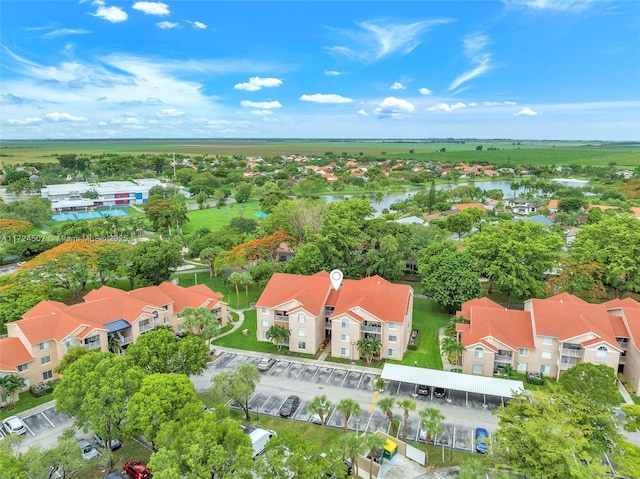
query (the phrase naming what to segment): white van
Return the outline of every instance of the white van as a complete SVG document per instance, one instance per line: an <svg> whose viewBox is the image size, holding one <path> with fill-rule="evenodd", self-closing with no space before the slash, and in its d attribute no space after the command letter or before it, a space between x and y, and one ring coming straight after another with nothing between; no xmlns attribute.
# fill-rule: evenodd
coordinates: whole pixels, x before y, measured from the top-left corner
<svg viewBox="0 0 640 479"><path fill-rule="evenodd" d="M253 457L255 457L264 453L264 450L267 443L273 436L277 436L275 432L271 430L262 429L255 426L243 426L243 429L246 434L249 434L252 444L254 450Z"/></svg>

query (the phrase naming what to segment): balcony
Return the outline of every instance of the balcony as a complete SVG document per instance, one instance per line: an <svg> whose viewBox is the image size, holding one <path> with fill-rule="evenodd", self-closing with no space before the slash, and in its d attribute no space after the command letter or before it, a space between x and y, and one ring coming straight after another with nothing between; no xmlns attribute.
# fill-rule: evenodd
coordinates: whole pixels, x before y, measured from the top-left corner
<svg viewBox="0 0 640 479"><path fill-rule="evenodd" d="M565 356L575 358L581 358L583 355L583 350L581 349L569 348L562 348L562 353L561 351L562 356Z"/></svg>
<svg viewBox="0 0 640 479"><path fill-rule="evenodd" d="M152 324L140 324L139 329L139 331L141 334L149 331L154 328Z"/></svg>
<svg viewBox="0 0 640 479"><path fill-rule="evenodd" d="M90 350L95 349L99 349L100 347L100 342L98 341L94 341L96 342L90 342L85 344L85 347Z"/></svg>
<svg viewBox="0 0 640 479"><path fill-rule="evenodd" d="M330 321L325 321L325 329L331 329L332 327L332 322Z"/></svg>
<svg viewBox="0 0 640 479"><path fill-rule="evenodd" d="M380 324L372 323L367 323L365 322L361 327L361 332L368 333L381 334L382 332L382 328Z"/></svg>
<svg viewBox="0 0 640 479"><path fill-rule="evenodd" d="M133 338L131 336L127 336L125 337L119 338L117 341L119 346L124 346L129 344L133 342Z"/></svg>
<svg viewBox="0 0 640 479"><path fill-rule="evenodd" d="M493 357L495 362L507 363L512 364L513 360L513 356L510 354L497 354Z"/></svg>
<svg viewBox="0 0 640 479"><path fill-rule="evenodd" d="M559 366L558 364L560 370L566 370L575 365L579 364L580 362L574 357L567 357L563 356L559 362Z"/></svg>

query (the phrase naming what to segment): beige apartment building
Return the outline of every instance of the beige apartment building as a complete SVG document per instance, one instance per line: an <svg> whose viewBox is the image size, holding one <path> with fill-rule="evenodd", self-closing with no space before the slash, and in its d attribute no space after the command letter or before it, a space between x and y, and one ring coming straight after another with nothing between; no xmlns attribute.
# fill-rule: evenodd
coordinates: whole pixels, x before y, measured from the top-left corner
<svg viewBox="0 0 640 479"><path fill-rule="evenodd" d="M0 375L16 374L25 379L27 387L55 379L59 377L53 370L70 347L82 345L90 349L108 350L122 354L129 344L134 343L140 335L159 326L170 326L176 333L181 332L181 313L186 307L198 308L203 307L212 311L222 326L228 324L227 304L222 301L222 294L213 291L204 284L186 288L166 282L158 286L143 287L129 292L105 285L84 295L84 302L70 306L56 301L42 301L25 313L23 319L7 324L8 337L0 339ZM0 395L0 404L6 402L6 397Z"/></svg>
<svg viewBox="0 0 640 479"><path fill-rule="evenodd" d="M359 280L343 279L336 290L332 285L329 274L323 271L310 276L277 273L273 275L256 304L257 312L257 340L269 341L266 335L271 326L276 325L289 329L290 337L287 345L291 351L315 355L323 344L331 348L330 356L353 360L361 358L356 342L365 337L377 337L382 342L380 357L401 360L406 352L412 329L413 289L406 285L393 284L378 276L369 277Z"/></svg>
<svg viewBox="0 0 640 479"><path fill-rule="evenodd" d="M474 299L464 303L457 315L469 320L469 324L457 324L458 341L465 347L461 360L464 373L492 376L507 365L521 373L540 373L557 379L565 371L574 365L586 362L606 365L623 374L629 380L636 392L640 391L640 303L630 298L613 300L600 304L592 304L568 293L563 293L546 299L530 299L525 302L524 311L510 310L486 298Z"/></svg>

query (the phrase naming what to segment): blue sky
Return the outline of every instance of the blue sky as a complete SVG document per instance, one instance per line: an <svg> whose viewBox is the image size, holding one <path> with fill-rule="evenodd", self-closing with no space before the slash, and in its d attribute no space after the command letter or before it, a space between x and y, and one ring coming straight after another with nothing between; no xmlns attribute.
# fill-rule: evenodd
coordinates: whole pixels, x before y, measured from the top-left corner
<svg viewBox="0 0 640 479"><path fill-rule="evenodd" d="M1 1L0 6L0 139L169 138L489 138L589 140L640 140L640 1L575 0L429 1L320 1L159 1Z"/></svg>

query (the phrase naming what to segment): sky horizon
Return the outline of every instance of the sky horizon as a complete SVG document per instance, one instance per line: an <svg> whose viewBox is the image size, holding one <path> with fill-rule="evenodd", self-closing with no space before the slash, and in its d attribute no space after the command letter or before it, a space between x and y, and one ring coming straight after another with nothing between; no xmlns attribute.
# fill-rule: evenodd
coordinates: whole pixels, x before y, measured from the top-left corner
<svg viewBox="0 0 640 479"><path fill-rule="evenodd" d="M584 141L640 141L640 2L609 0L382 1L217 1L1 0L0 13L0 140L163 139L305 139L309 138L392 139L467 138Z"/></svg>

